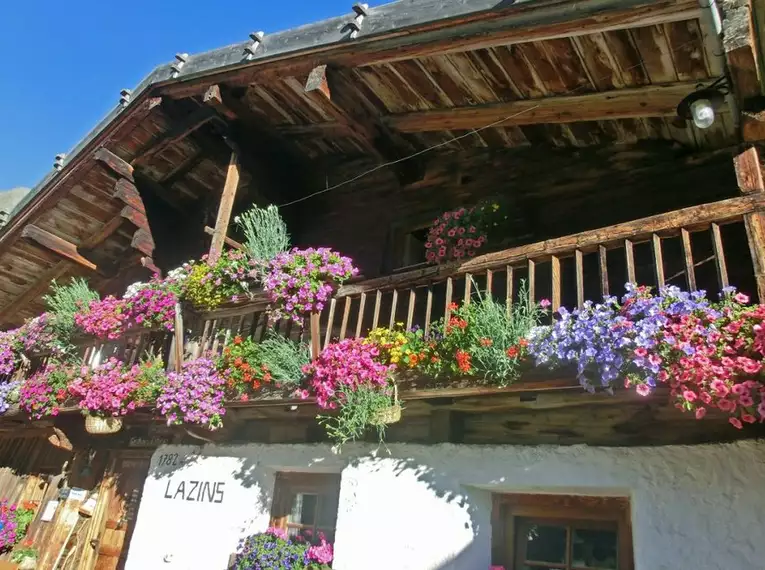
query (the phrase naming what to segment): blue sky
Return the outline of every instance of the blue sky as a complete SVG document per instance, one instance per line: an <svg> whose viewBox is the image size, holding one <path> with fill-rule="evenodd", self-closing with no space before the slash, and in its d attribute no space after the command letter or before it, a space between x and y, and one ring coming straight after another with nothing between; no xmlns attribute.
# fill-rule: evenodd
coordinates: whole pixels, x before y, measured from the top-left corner
<svg viewBox="0 0 765 570"><path fill-rule="evenodd" d="M292 0L288 1L238 0L134 0L127 2L112 0L74 0L67 2L48 0L8 0L0 9L0 190L35 184L51 169L55 154L68 151L117 103L120 89L133 87L158 64L171 61L177 52L196 53L247 39L249 32L261 30L269 33L331 17L351 13L352 0Z"/></svg>

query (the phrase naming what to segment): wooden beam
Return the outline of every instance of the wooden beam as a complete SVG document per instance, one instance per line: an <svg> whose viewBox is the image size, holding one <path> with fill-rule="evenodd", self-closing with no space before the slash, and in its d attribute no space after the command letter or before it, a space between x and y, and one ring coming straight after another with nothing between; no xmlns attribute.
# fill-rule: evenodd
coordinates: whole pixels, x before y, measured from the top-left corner
<svg viewBox="0 0 765 570"><path fill-rule="evenodd" d="M175 210L182 213L188 213L189 209L182 203L177 194L168 189L166 186L150 178L148 174L136 171L135 174L135 184L139 187L152 193L165 203Z"/></svg>
<svg viewBox="0 0 765 570"><path fill-rule="evenodd" d="M208 258L208 262L211 266L215 264L221 255L227 232L233 205L240 177L238 158L236 153L232 151L229 163L224 187L221 198L210 250Z"/></svg>
<svg viewBox="0 0 765 570"><path fill-rule="evenodd" d="M160 153L172 145L182 140L203 126L216 118L216 114L206 107L200 107L179 122L172 128L158 141L150 146L138 155L132 160L131 164L135 165L147 162L151 158Z"/></svg>
<svg viewBox="0 0 765 570"><path fill-rule="evenodd" d="M224 240L226 244L235 249L242 251L246 251L246 247L242 244L226 236ZM215 233L215 229L209 226L205 226L204 230L206 234L213 236Z"/></svg>
<svg viewBox="0 0 765 570"><path fill-rule="evenodd" d="M102 163L114 173L121 177L126 178L131 181L134 181L133 174L133 166L109 150L104 147L100 147L94 154L94 158Z"/></svg>
<svg viewBox="0 0 765 570"><path fill-rule="evenodd" d="M331 92L327 76L327 65L321 65L316 67L310 72L306 82L305 89L306 94L317 94L329 101L331 100Z"/></svg>
<svg viewBox="0 0 765 570"><path fill-rule="evenodd" d="M733 93L741 109L746 109L748 99L762 95L760 62L757 50L752 8L750 0L723 0L723 45L733 87Z"/></svg>
<svg viewBox="0 0 765 570"><path fill-rule="evenodd" d="M22 237L29 239L35 242L39 245L65 258L91 270L96 270L97 266L82 256L79 252L76 245L61 238L39 227L30 224L25 227L22 232Z"/></svg>
<svg viewBox="0 0 765 570"><path fill-rule="evenodd" d="M279 125L274 127L277 132L284 136L298 137L305 136L323 137L346 136L350 131L349 127L346 123L335 121L329 121L327 122L316 123L301 125Z"/></svg>
<svg viewBox="0 0 765 570"><path fill-rule="evenodd" d="M744 219L757 288L758 295L760 302L765 301L765 220L761 212L753 212L745 215ZM765 196L765 186L759 154L755 147L750 147L734 158L734 164L738 185L741 192L746 195Z"/></svg>
<svg viewBox="0 0 765 570"><path fill-rule="evenodd" d="M684 82L671 85L655 85L644 87L578 95L550 97L476 106L388 115L384 121L391 127L402 132L421 132L451 130L467 130L485 127L493 123L500 127L546 123L562 123L630 118L675 116L678 103L696 88L696 82Z"/></svg>
<svg viewBox="0 0 765 570"><path fill-rule="evenodd" d="M39 276L38 280L18 297L14 299L0 311L0 323L5 323L9 316L19 311L29 303L44 294L50 286L51 281L59 278L67 272L71 267L71 263L67 260L62 260Z"/></svg>

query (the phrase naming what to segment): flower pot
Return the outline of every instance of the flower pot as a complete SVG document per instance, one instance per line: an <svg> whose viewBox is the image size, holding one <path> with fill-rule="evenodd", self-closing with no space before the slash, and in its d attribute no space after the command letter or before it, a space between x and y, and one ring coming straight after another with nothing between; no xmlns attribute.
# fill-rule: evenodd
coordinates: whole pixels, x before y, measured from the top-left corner
<svg viewBox="0 0 765 570"><path fill-rule="evenodd" d="M25 557L18 563L18 570L35 570L37 566L37 562L36 558L30 557Z"/></svg>
<svg viewBox="0 0 765 570"><path fill-rule="evenodd" d="M122 419L117 417L103 417L88 415L85 419L85 428L88 433L93 434L112 434L118 432L122 427Z"/></svg>
<svg viewBox="0 0 765 570"><path fill-rule="evenodd" d="M372 419L372 425L381 425L392 424L400 421L402 410L398 400L398 391L397 386L394 382L394 389L393 404L389 407L377 412Z"/></svg>

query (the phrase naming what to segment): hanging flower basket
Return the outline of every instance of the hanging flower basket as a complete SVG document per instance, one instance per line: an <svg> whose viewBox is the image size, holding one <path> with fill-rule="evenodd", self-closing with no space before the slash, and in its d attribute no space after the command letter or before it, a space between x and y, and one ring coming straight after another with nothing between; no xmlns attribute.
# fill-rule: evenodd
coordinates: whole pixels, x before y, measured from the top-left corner
<svg viewBox="0 0 765 570"><path fill-rule="evenodd" d="M85 416L85 428L88 433L93 434L112 434L120 431L123 423L122 418L114 417L104 417L89 415Z"/></svg>
<svg viewBox="0 0 765 570"><path fill-rule="evenodd" d="M392 424L400 421L402 413L402 408L398 399L398 389L395 383L393 385L394 392L393 397L393 403L390 407L377 411L372 419L372 425L383 425Z"/></svg>

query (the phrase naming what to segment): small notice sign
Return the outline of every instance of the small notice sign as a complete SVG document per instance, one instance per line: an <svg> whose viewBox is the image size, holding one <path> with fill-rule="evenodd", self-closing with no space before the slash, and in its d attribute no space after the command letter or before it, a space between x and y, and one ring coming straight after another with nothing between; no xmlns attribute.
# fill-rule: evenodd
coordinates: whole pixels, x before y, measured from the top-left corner
<svg viewBox="0 0 765 570"><path fill-rule="evenodd" d="M46 522L51 522L54 517L59 504L59 500L50 500L46 505L41 516L41 521Z"/></svg>

